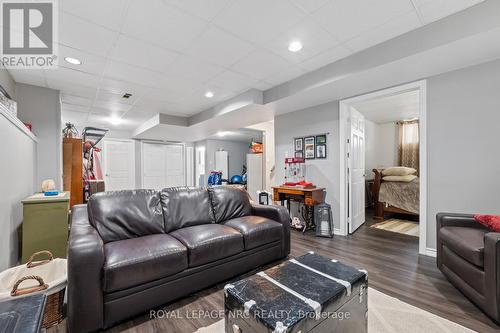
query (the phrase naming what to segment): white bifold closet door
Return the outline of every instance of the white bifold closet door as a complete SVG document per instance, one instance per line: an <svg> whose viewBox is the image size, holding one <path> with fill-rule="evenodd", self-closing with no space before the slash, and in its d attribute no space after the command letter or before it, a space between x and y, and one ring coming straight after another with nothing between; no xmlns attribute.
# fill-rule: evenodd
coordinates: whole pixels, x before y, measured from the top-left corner
<svg viewBox="0 0 500 333"><path fill-rule="evenodd" d="M151 143L143 143L143 188L160 190L167 187L183 186L186 185L184 167L185 163L184 158L184 147L181 145L174 145Z"/></svg>

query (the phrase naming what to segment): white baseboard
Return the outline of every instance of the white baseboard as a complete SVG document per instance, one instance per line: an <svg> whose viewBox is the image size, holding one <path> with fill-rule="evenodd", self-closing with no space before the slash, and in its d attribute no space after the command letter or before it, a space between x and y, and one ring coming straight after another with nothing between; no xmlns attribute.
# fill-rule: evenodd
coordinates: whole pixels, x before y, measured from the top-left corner
<svg viewBox="0 0 500 333"><path fill-rule="evenodd" d="M341 232L340 228L334 228L334 235L342 235Z"/></svg>
<svg viewBox="0 0 500 333"><path fill-rule="evenodd" d="M432 257L436 257L437 256L437 252L436 249L428 248L426 248L425 255Z"/></svg>

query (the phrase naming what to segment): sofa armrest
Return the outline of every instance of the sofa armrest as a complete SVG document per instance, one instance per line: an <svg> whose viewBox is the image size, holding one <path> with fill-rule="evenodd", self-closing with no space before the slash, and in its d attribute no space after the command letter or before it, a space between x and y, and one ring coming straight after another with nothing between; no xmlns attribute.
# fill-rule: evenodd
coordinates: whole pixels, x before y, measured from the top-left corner
<svg viewBox="0 0 500 333"><path fill-rule="evenodd" d="M486 285L487 294L486 301L488 304L487 308L490 316L497 319L500 318L500 233L496 232L490 232L485 234L484 241L484 265Z"/></svg>
<svg viewBox="0 0 500 333"><path fill-rule="evenodd" d="M475 228L484 229L484 226L479 223L480 222L475 221L473 214L448 213L439 213L436 215L437 223L437 228L438 230L442 227L450 226Z"/></svg>
<svg viewBox="0 0 500 333"><path fill-rule="evenodd" d="M288 256L290 252L290 223L291 221L290 216L286 208L282 206L272 205L262 205L252 204L252 211L253 215L264 217L273 220L282 224L284 232L283 249L283 257Z"/></svg>
<svg viewBox="0 0 500 333"><path fill-rule="evenodd" d="M102 283L102 270L104 262L104 255L103 242L97 231L89 222L86 205L75 205L72 209L71 225L68 248L68 328L71 333L95 331L103 327L104 317Z"/></svg>

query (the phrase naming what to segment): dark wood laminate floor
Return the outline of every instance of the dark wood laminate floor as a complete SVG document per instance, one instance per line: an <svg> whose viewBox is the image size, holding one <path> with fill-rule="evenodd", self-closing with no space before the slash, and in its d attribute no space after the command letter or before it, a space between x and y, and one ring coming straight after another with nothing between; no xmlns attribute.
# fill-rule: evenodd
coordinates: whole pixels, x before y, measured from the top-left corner
<svg viewBox="0 0 500 333"><path fill-rule="evenodd" d="M292 231L292 242L291 257L300 256L312 250L322 255L340 260L348 264L367 269L369 273L369 286L386 294L472 329L479 332L498 332L500 328L480 311L446 280L436 267L434 258L418 255L418 239L414 237L393 233L363 226L354 234L347 237L336 236L332 239L317 238L311 233L304 235L296 231ZM108 330L110 332L192 332L201 327L207 326L219 320L217 311L223 310L223 287L225 283L218 285L166 306L162 309L175 312L180 318L156 319L150 320L148 315L143 315ZM50 329L49 332L67 332L63 323L57 327ZM213 311L213 318L205 317L206 313L200 313L196 311Z"/></svg>

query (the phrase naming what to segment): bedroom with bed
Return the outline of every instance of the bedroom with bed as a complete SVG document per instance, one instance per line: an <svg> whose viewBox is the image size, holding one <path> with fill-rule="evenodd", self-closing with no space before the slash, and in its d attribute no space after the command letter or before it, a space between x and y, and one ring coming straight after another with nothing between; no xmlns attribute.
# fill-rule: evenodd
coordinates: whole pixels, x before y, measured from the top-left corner
<svg viewBox="0 0 500 333"><path fill-rule="evenodd" d="M419 98L418 91L410 91L372 100L366 101L352 106L364 116L365 168L365 226L389 232L394 232L415 237L419 236L420 187L419 166L420 139L419 134Z"/></svg>

